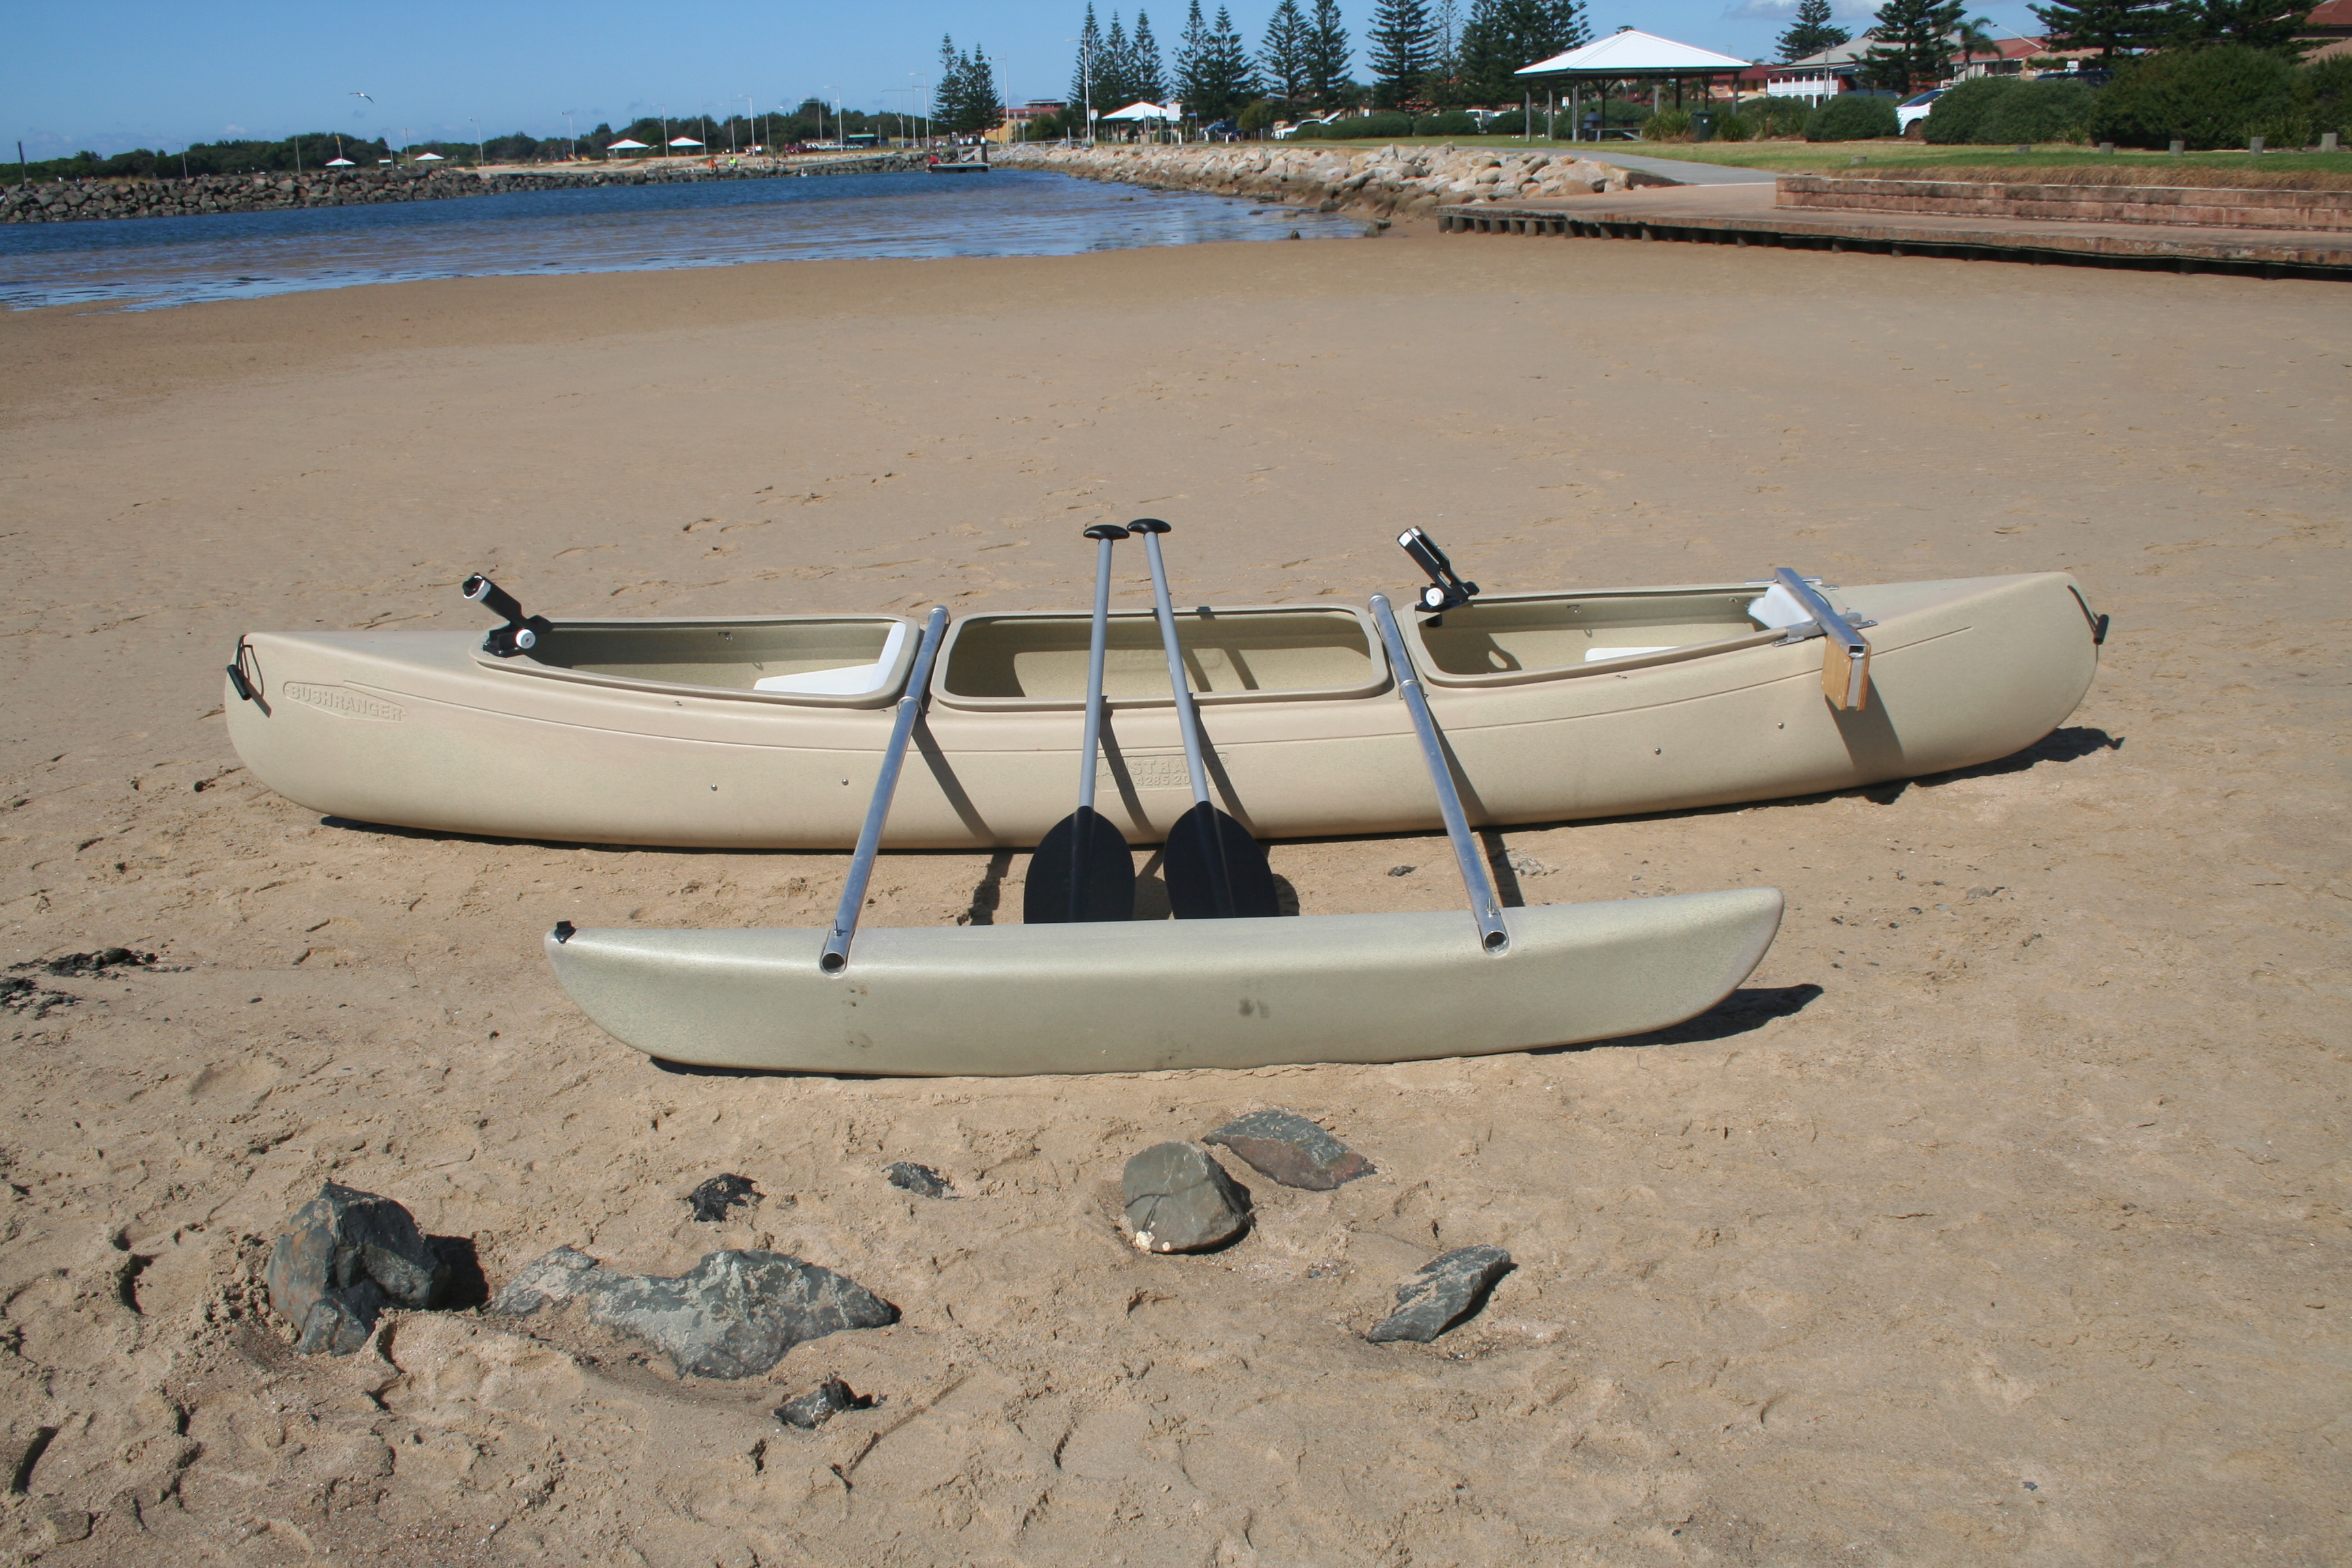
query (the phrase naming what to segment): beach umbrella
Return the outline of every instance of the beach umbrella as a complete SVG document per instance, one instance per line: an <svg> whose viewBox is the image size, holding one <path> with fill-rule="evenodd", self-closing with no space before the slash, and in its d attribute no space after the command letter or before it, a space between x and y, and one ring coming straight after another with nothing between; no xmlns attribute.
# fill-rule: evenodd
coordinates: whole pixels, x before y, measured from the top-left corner
<svg viewBox="0 0 2352 1568"><path fill-rule="evenodd" d="M607 150L646 150L649 145L633 139L625 138L607 144Z"/></svg>
<svg viewBox="0 0 2352 1568"><path fill-rule="evenodd" d="M673 148L700 148L705 145L702 142L683 135L670 139L667 145Z"/></svg>
<svg viewBox="0 0 2352 1568"><path fill-rule="evenodd" d="M355 166L353 161L342 157L339 157L329 161L325 166L330 167L347 167Z"/></svg>

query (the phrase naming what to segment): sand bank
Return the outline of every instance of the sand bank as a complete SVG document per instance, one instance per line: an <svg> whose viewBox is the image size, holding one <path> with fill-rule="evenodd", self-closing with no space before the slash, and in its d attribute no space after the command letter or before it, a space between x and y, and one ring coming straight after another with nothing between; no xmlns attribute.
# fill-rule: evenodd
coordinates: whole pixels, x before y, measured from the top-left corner
<svg viewBox="0 0 2352 1568"><path fill-rule="evenodd" d="M157 973L41 982L76 1005L6 1015L5 1284L8 1541L61 1564L338 1560L1106 1563L2327 1562L2346 1553L2345 500L2350 312L2336 287L1580 242L1475 246L1395 235L1370 242L417 284L145 313L39 312L0 318L0 565L9 580L0 919L9 962L117 942L161 953ZM2098 685L2068 728L2010 763L1864 795L1507 834L1528 902L1769 882L1792 901L1780 942L1732 1006L1659 1040L1467 1062L1068 1080L867 1082L670 1074L599 1035L564 1004L537 952L549 924L820 922L845 858L492 844L324 824L250 784L222 738L219 668L245 627L477 624L452 584L484 569L551 614L1074 605L1092 568L1085 523L1167 516L1177 595L1248 603L1406 586L1396 529L1423 523L1489 588L1743 578L1786 563L1855 582L2065 567L2116 619ZM327 1177L401 1198L430 1232L472 1237L490 1288L562 1243L623 1270L676 1272L717 1245L770 1245L850 1274L901 1308L898 1326L815 1342L751 1384L680 1384L617 1341L544 1345L464 1313L400 1318L379 1355L298 1363L254 1286L265 1241ZM1269 1104L1320 1117L1380 1170L1329 1194L1255 1182L1256 1229L1214 1256L1140 1258L1111 1223L1123 1158ZM1314 910L1439 907L1456 898L1438 839L1277 845L1274 863ZM1441 1248L1495 1243L1518 1262L1482 1316L1429 1348L1365 1343L1398 1281ZM939 923L1018 910L1022 858L936 854L886 860L869 920ZM884 1402L803 1435L766 1413L833 1373ZM683 1194L724 1170L769 1194L726 1226L689 1221ZM884 1182L892 1160L939 1167L964 1196L921 1200Z"/></svg>

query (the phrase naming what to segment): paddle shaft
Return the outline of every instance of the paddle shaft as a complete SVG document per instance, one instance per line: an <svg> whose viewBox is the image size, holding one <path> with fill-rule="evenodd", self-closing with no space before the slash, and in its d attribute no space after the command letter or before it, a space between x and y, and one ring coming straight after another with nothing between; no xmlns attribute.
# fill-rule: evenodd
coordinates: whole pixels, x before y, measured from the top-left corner
<svg viewBox="0 0 2352 1568"><path fill-rule="evenodd" d="M1200 743L1197 713L1185 672L1157 531L1143 530L1155 597L1155 610L1164 647L1193 799L1196 805L1212 803Z"/></svg>
<svg viewBox="0 0 2352 1568"><path fill-rule="evenodd" d="M1097 572L1090 636L1087 694L1082 751L1082 771L1078 803L1081 809L1092 810L1096 797L1097 762L1104 707L1108 621L1112 550L1117 537L1107 532L1098 539Z"/></svg>
<svg viewBox="0 0 2352 1568"><path fill-rule="evenodd" d="M1375 594L1369 601L1393 674L1415 727L1428 772L1436 791L1445 828L1470 900L1471 911L1479 930L1482 946L1489 952L1501 953L1507 949L1510 940L1491 874L1473 838L1452 773L1450 763L1386 596Z"/></svg>
<svg viewBox="0 0 2352 1568"><path fill-rule="evenodd" d="M935 605L929 613L904 694L898 704L894 726L853 857L846 882L820 959L820 968L828 974L840 973L847 965L849 946L857 926L880 836L895 793L912 730L928 699L931 670L948 620L947 609Z"/></svg>

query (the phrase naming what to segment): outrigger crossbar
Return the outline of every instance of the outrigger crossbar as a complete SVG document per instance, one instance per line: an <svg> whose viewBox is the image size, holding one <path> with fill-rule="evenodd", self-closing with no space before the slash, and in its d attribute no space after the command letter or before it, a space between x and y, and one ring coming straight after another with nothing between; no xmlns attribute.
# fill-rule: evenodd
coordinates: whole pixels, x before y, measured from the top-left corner
<svg viewBox="0 0 2352 1568"><path fill-rule="evenodd" d="M895 723L856 847L845 888L819 960L819 968L827 974L838 974L847 966L850 943L856 932L883 827L889 811L913 729L928 700L932 668L950 616L946 607L936 605L929 613L902 699L898 703Z"/></svg>
<svg viewBox="0 0 2352 1568"><path fill-rule="evenodd" d="M1491 875L1471 834L1452 773L1451 764L1386 596L1375 594L1369 601L1391 670L1414 724L1427 768L1437 795L1446 832L1469 896L1471 911L1486 952L1500 954L1507 950L1511 940Z"/></svg>
<svg viewBox="0 0 2352 1568"><path fill-rule="evenodd" d="M1794 639L1819 634L1828 638L1823 674L1825 694L1837 708L1849 710L1862 709L1867 699L1870 647L1860 627L1875 623L1856 620L1835 610L1814 585L1790 568L1781 567L1774 569L1774 581L1788 593L1811 620L1812 627L1791 634Z"/></svg>

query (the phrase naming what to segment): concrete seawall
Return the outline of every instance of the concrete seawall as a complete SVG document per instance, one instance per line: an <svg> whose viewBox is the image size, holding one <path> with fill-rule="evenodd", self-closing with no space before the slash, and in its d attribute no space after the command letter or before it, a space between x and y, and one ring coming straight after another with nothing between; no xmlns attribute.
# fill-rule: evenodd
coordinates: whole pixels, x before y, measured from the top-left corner
<svg viewBox="0 0 2352 1568"><path fill-rule="evenodd" d="M1549 150L1393 146L1368 151L1310 143L1230 143L1226 144L1069 147L1017 144L996 155L1000 166L1034 169L1162 189L1181 189L1299 205L1324 212L1358 211L1377 218L1431 216L1440 205L1585 195L1673 182Z"/></svg>
<svg viewBox="0 0 2352 1568"><path fill-rule="evenodd" d="M525 173L476 174L468 170L320 172L204 176L184 179L23 183L0 188L0 224L193 216L447 199L551 189L895 172L922 167L923 154L894 152L869 156L795 160L731 168L608 165Z"/></svg>

